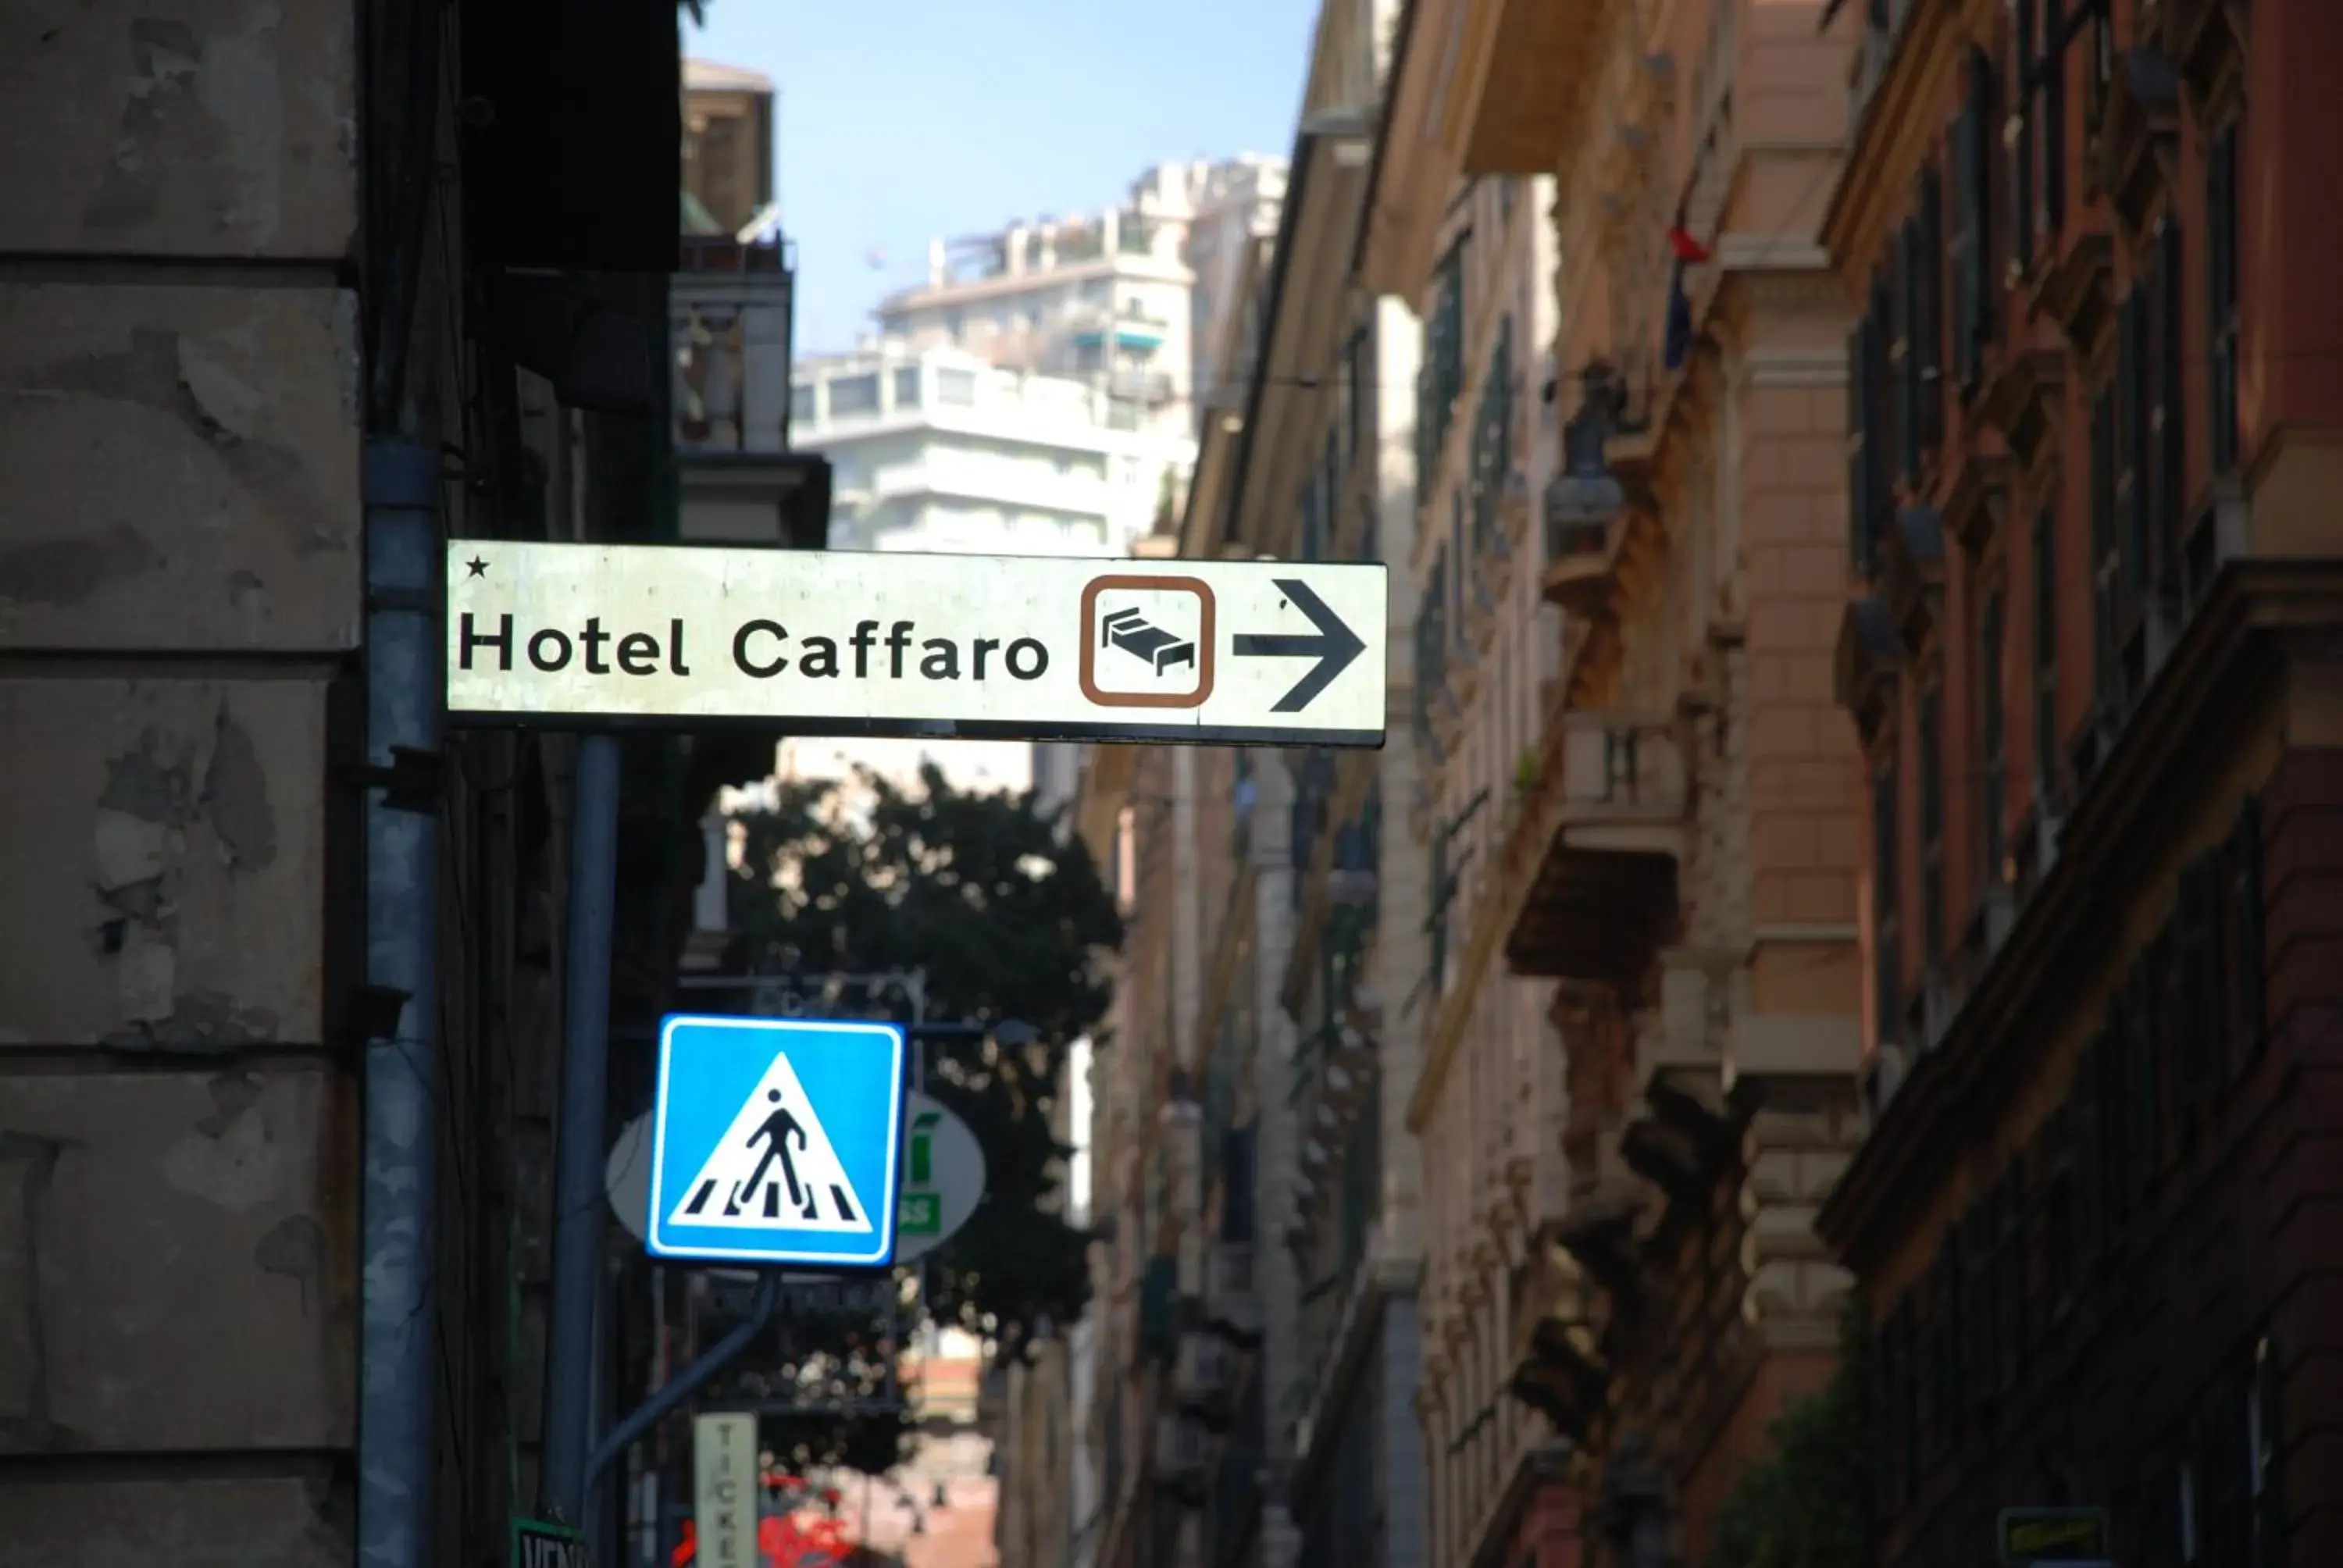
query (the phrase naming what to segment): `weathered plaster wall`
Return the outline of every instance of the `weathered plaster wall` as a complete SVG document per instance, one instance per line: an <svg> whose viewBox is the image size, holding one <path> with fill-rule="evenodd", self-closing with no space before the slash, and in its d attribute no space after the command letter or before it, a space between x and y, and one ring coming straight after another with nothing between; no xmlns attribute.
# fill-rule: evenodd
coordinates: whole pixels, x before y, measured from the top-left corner
<svg viewBox="0 0 2343 1568"><path fill-rule="evenodd" d="M347 1453L354 1441L357 1099L347 1064L328 1049L330 948L345 920L329 900L333 797L327 785L328 687L359 639L358 361L356 298L343 285L357 218L355 14L347 5L190 0L161 16L136 0L26 0L0 9L0 1565L198 1562L297 1568L351 1560Z"/></svg>

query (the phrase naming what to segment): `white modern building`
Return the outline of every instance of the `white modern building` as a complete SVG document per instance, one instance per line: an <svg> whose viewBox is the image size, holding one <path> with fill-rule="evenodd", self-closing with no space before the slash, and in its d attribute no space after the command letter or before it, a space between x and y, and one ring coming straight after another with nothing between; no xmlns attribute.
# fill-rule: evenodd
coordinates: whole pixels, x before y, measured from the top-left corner
<svg viewBox="0 0 2343 1568"><path fill-rule="evenodd" d="M995 366L1081 380L1109 395L1111 422L1124 428L1192 428L1200 344L1216 297L1225 298L1225 257L1240 250L1239 236L1272 229L1285 176L1282 159L1248 154L1230 160L1158 164L1135 181L1121 205L1091 213L1018 221L983 236L931 239L928 281L889 298L877 314L882 339L920 347L965 347Z"/></svg>
<svg viewBox="0 0 2343 1568"><path fill-rule="evenodd" d="M1110 394L1077 380L997 367L968 350L884 341L868 350L799 364L792 383L792 438L799 448L821 452L832 464L831 548L1045 555L1119 555L1149 528L1193 460L1194 444L1185 428L1133 428L1116 423Z"/></svg>

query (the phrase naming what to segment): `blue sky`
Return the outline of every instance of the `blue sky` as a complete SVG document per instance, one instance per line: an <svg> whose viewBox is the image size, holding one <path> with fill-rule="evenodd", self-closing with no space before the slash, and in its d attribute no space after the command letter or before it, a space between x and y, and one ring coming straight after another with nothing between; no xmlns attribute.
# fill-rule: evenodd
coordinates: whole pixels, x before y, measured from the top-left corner
<svg viewBox="0 0 2343 1568"><path fill-rule="evenodd" d="M800 266L797 325L800 352L848 347L883 293L923 276L928 236L983 232L1015 217L1093 209L1118 199L1132 178L1155 161L1290 150L1316 0L709 0L704 29L684 23L686 54L762 71L779 85L779 196ZM885 257L877 269L865 257L875 246Z"/></svg>

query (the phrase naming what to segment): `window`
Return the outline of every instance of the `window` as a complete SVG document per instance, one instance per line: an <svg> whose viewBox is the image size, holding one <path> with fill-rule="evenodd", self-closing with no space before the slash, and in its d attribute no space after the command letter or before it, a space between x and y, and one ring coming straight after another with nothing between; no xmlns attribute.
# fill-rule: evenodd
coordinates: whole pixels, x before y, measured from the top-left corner
<svg viewBox="0 0 2343 1568"><path fill-rule="evenodd" d="M2157 1175L2166 1155L2167 1120L2165 1105L2167 1023L2160 1006L2157 976L2168 954L2161 939L2137 957L2121 987L2120 1030L2126 1038L2125 1051L2128 1071L2127 1191L2141 1193Z"/></svg>
<svg viewBox="0 0 2343 1568"><path fill-rule="evenodd" d="M1968 1391L1976 1385L1966 1362L1973 1352L1970 1337L1976 1331L1975 1319L1964 1312L1967 1279L1963 1261L1967 1250L1962 1226L1950 1226L1943 1235L1933 1272L1929 1323L1931 1385L1929 1392L1928 1452L1939 1458L1957 1445L1964 1424Z"/></svg>
<svg viewBox="0 0 2343 1568"><path fill-rule="evenodd" d="M790 416L793 421L811 421L817 417L817 393L815 385L810 382L798 382L791 385Z"/></svg>
<svg viewBox="0 0 2343 1568"><path fill-rule="evenodd" d="M1924 957L1930 965L1937 964L1945 955L1946 893L1944 869L1945 820L1943 779L1941 684L1932 682L1921 696L1918 717L1919 789L1922 885L1922 923Z"/></svg>
<svg viewBox="0 0 2343 1568"><path fill-rule="evenodd" d="M2207 150L2207 212L2208 312L2210 375L2209 443L2212 470L2218 475L2236 471L2241 456L2238 422L2239 284L2237 126L2234 120L2210 137Z"/></svg>
<svg viewBox="0 0 2343 1568"><path fill-rule="evenodd" d="M2095 138L2103 126L2111 95L2116 54L2111 0L2087 0L2092 8L2087 64L2086 136Z"/></svg>
<svg viewBox="0 0 2343 1568"><path fill-rule="evenodd" d="M1993 293L1998 281L1994 269L1995 240L1991 220L1992 204L1991 174L1996 145L1994 66L1984 50L1972 48L1968 58L1966 95L1952 131L1954 166L1954 226L1950 252L1953 278L1953 361L1955 373L1964 387L1973 387L1982 368L1981 348L1993 333Z"/></svg>
<svg viewBox="0 0 2343 1568"><path fill-rule="evenodd" d="M2279 1464L2284 1432L2281 1417L2279 1358L2273 1342L2266 1336L2257 1344L2247 1419L2251 1450L2248 1480L2253 1518L2251 1568L2278 1568L2286 1562L2288 1528L2280 1488Z"/></svg>
<svg viewBox="0 0 2343 1568"><path fill-rule="evenodd" d="M2031 271L2036 253L2036 117L2040 107L2037 89L2036 0L2012 0L2012 21L2009 35L2012 111L2003 135L2009 172L2009 238L2013 273L2021 278Z"/></svg>
<svg viewBox="0 0 2343 1568"><path fill-rule="evenodd" d="M2147 568L2151 537L2148 459L2155 398L2146 380L2151 361L2149 302L2154 291L2154 278L2143 272L2117 311L2116 426L2117 487L2120 511L2116 635L2119 640L2127 638L2131 618L2147 588Z"/></svg>
<svg viewBox="0 0 2343 1568"><path fill-rule="evenodd" d="M1982 749L1980 832L1983 878L1987 890L1999 886L2003 879L2003 863L2006 852L2006 720L2003 679L2004 598L1996 588L1987 594L1978 618L1977 677Z"/></svg>
<svg viewBox="0 0 2343 1568"><path fill-rule="evenodd" d="M893 373L893 403L897 408L917 408L921 401L920 371L917 365L898 367Z"/></svg>
<svg viewBox="0 0 2343 1568"><path fill-rule="evenodd" d="M2182 356L2185 324L2184 299L2185 266L2182 231L2177 219L2168 213L2158 225L2152 299L2155 360L2152 377L2155 402L2150 417L2152 486L2149 516L2154 554L2152 563L2144 563L2157 587L2168 592L2177 588L2187 496L2187 447Z"/></svg>
<svg viewBox="0 0 2343 1568"><path fill-rule="evenodd" d="M2036 514L2032 537L2034 752L2036 799L2040 810L2048 815L2057 799L2058 759L2057 680L2056 512L2055 501L2046 499Z"/></svg>
<svg viewBox="0 0 2343 1568"><path fill-rule="evenodd" d="M976 399L976 374L971 368L939 367L935 376L937 401L941 405L965 407L972 406Z"/></svg>
<svg viewBox="0 0 2343 1568"><path fill-rule="evenodd" d="M1919 390L1918 440L1932 457L1942 442L1944 431L1943 184L1933 164L1920 176L1917 210L1919 240L1915 275L1915 378Z"/></svg>
<svg viewBox="0 0 2343 1568"><path fill-rule="evenodd" d="M1849 544L1851 564L1860 572L1869 569L1878 529L1889 504L1890 472L1887 458L1888 435L1876 412L1886 387L1886 348L1873 317L1859 321L1849 344L1848 466Z"/></svg>
<svg viewBox="0 0 2343 1568"><path fill-rule="evenodd" d="M2102 389L2093 402L2090 440L2089 505L2090 567L2093 599L2093 694L2102 719L2119 706L2118 652L2121 558L2117 525L2122 456L2118 428L2120 410L2115 389Z"/></svg>
<svg viewBox="0 0 2343 1568"><path fill-rule="evenodd" d="M2063 225L2066 196L2066 0L2041 0L2041 49L2036 68L2038 74L2037 125L2036 133L2040 167L2036 225L2046 246Z"/></svg>
<svg viewBox="0 0 2343 1568"><path fill-rule="evenodd" d="M1926 391L1921 377L1922 358L1918 347L1919 330L1920 274L1935 266L1924 254L1917 214L1908 217L1896 236L1892 259L1891 309L1888 324L1893 395L1894 473L1909 488L1917 488L1920 468L1922 408Z"/></svg>
<svg viewBox="0 0 2343 1568"><path fill-rule="evenodd" d="M2220 923L2223 1027L2227 1054L2235 1070L2249 1063L2259 1052L2265 1026L2262 843L2258 803L2249 797L2242 805L2223 854L2221 880L2224 901Z"/></svg>
<svg viewBox="0 0 2343 1568"><path fill-rule="evenodd" d="M1878 1040L1883 1045L1896 1036L1902 1006L1900 906L1899 771L1892 760L1881 764L1874 775L1872 789L1875 947L1875 1025Z"/></svg>
<svg viewBox="0 0 2343 1568"><path fill-rule="evenodd" d="M833 418L876 412L880 406L880 380L875 371L857 375L838 377L828 382L830 412Z"/></svg>
<svg viewBox="0 0 2343 1568"><path fill-rule="evenodd" d="M1446 562L1444 555L1435 559L1424 581L1415 628L1416 650L1415 707L1417 733L1439 760L1446 759L1430 717L1444 683L1447 640L1445 608L1447 589L1445 584Z"/></svg>
<svg viewBox="0 0 2343 1568"><path fill-rule="evenodd" d="M1348 384L1349 444L1353 457L1371 444L1373 428L1373 391L1372 380L1372 338L1367 328L1362 327L1353 335L1346 357L1345 369Z"/></svg>

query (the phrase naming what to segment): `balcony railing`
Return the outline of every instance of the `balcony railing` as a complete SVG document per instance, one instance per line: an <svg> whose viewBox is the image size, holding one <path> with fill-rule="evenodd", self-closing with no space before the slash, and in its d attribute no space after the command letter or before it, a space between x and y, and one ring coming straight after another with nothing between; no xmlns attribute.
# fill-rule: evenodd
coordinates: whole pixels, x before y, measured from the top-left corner
<svg viewBox="0 0 2343 1568"><path fill-rule="evenodd" d="M673 277L669 293L675 443L679 452L780 452L788 449L794 272L787 248L779 244L743 244L730 239L688 237L681 242L681 270Z"/></svg>
<svg viewBox="0 0 2343 1568"><path fill-rule="evenodd" d="M1582 848L1674 852L1686 812L1685 779L1677 726L1672 719L1595 710L1565 711L1560 718L1561 800L1558 829L1570 843Z"/></svg>
<svg viewBox="0 0 2343 1568"><path fill-rule="evenodd" d="M1674 719L1613 711L1570 709L1552 717L1541 775L1514 839L1528 882L1505 946L1517 974L1608 980L1641 969L1675 916L1677 868L1685 851L1689 796L1684 751Z"/></svg>

